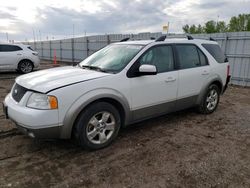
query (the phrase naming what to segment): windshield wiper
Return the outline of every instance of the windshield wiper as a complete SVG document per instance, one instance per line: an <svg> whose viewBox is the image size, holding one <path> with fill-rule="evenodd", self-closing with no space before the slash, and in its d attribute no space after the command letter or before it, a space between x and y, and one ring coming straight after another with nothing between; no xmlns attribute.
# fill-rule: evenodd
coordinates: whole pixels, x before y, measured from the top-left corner
<svg viewBox="0 0 250 188"><path fill-rule="evenodd" d="M109 72L101 68L96 66L87 65L83 65L79 67L86 68L92 70L94 70L102 72Z"/></svg>

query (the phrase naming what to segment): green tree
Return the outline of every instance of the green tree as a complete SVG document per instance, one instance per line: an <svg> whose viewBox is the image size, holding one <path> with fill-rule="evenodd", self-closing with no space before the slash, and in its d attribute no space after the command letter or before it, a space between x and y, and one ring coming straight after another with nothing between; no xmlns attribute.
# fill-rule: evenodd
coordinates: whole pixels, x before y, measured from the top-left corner
<svg viewBox="0 0 250 188"><path fill-rule="evenodd" d="M189 33L194 34L196 33L196 29L197 30L195 25L194 24L190 26Z"/></svg>
<svg viewBox="0 0 250 188"><path fill-rule="evenodd" d="M250 31L250 14L240 14L237 16L232 16L228 24L226 22L222 21L216 22L212 20L209 21L204 24L203 26L200 24L196 26L194 24L190 26L187 24L182 28L185 33L189 33L193 34L198 33L208 33L225 32L229 31L230 32L249 31Z"/></svg>
<svg viewBox="0 0 250 188"><path fill-rule="evenodd" d="M204 30L202 26L201 25L200 23L197 28L196 33L204 33Z"/></svg>
<svg viewBox="0 0 250 188"><path fill-rule="evenodd" d="M212 20L211 20L207 22L206 21L204 28L205 33L216 33L217 32L216 27L216 22Z"/></svg>
<svg viewBox="0 0 250 188"><path fill-rule="evenodd" d="M219 21L218 23L217 21L216 28L216 32L227 32L227 26L225 22L223 21Z"/></svg>
<svg viewBox="0 0 250 188"><path fill-rule="evenodd" d="M231 18L228 26L229 28L228 30L232 32L245 31L250 31L250 14L239 14L237 17L235 16Z"/></svg>
<svg viewBox="0 0 250 188"><path fill-rule="evenodd" d="M182 28L185 33L189 33L189 25L187 24L182 27Z"/></svg>

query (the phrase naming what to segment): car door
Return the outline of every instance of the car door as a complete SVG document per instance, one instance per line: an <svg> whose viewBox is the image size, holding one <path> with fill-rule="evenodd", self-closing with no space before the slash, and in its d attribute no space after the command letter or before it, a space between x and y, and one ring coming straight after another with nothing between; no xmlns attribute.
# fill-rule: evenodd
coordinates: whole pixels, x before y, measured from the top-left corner
<svg viewBox="0 0 250 188"><path fill-rule="evenodd" d="M135 74L130 77L131 108L133 115L133 119L134 121L150 117L156 115L166 113L174 110L175 101L177 96L178 72L175 68L173 54L173 50L171 45L158 45L151 48L144 53L136 62L129 71L133 72L138 71L140 65L145 64L155 65L157 69L157 75L150 75L138 76Z"/></svg>
<svg viewBox="0 0 250 188"><path fill-rule="evenodd" d="M210 73L210 67L208 66L208 62L206 57L203 53L196 45L192 44L176 44L175 47L177 58L179 70L179 77L178 88L177 101L176 105L178 109L183 109L191 106L194 105L200 92Z"/></svg>
<svg viewBox="0 0 250 188"><path fill-rule="evenodd" d="M5 45L0 45L0 67L3 69L13 68L17 68L17 65L21 58L23 54L22 53L22 49L16 45L4 44Z"/></svg>

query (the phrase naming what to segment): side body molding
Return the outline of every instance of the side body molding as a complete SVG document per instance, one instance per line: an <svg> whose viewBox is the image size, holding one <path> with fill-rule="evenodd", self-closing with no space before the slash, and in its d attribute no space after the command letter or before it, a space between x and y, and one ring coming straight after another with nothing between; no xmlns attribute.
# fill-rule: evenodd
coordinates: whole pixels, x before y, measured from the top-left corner
<svg viewBox="0 0 250 188"><path fill-rule="evenodd" d="M63 125L60 137L64 139L70 138L71 136L72 129L75 121L81 111L92 102L106 98L107 99L111 99L121 104L125 113L125 125L129 123L130 120L132 115L131 114L129 104L126 98L119 92L115 90L108 88L100 88L102 89L98 89L92 90L84 94L77 99L71 106L67 112L64 119L63 124Z"/></svg>

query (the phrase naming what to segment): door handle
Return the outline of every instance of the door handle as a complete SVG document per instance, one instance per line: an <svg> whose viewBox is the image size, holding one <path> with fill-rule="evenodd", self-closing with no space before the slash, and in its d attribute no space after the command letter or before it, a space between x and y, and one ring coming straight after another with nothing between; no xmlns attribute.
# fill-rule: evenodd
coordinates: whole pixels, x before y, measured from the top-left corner
<svg viewBox="0 0 250 188"><path fill-rule="evenodd" d="M165 81L166 83L171 82L177 81L176 80L176 78L170 77L168 77Z"/></svg>
<svg viewBox="0 0 250 188"><path fill-rule="evenodd" d="M17 55L23 55L19 53L18 53Z"/></svg>
<svg viewBox="0 0 250 188"><path fill-rule="evenodd" d="M209 72L208 71L204 71L203 70L202 75L209 75Z"/></svg>

